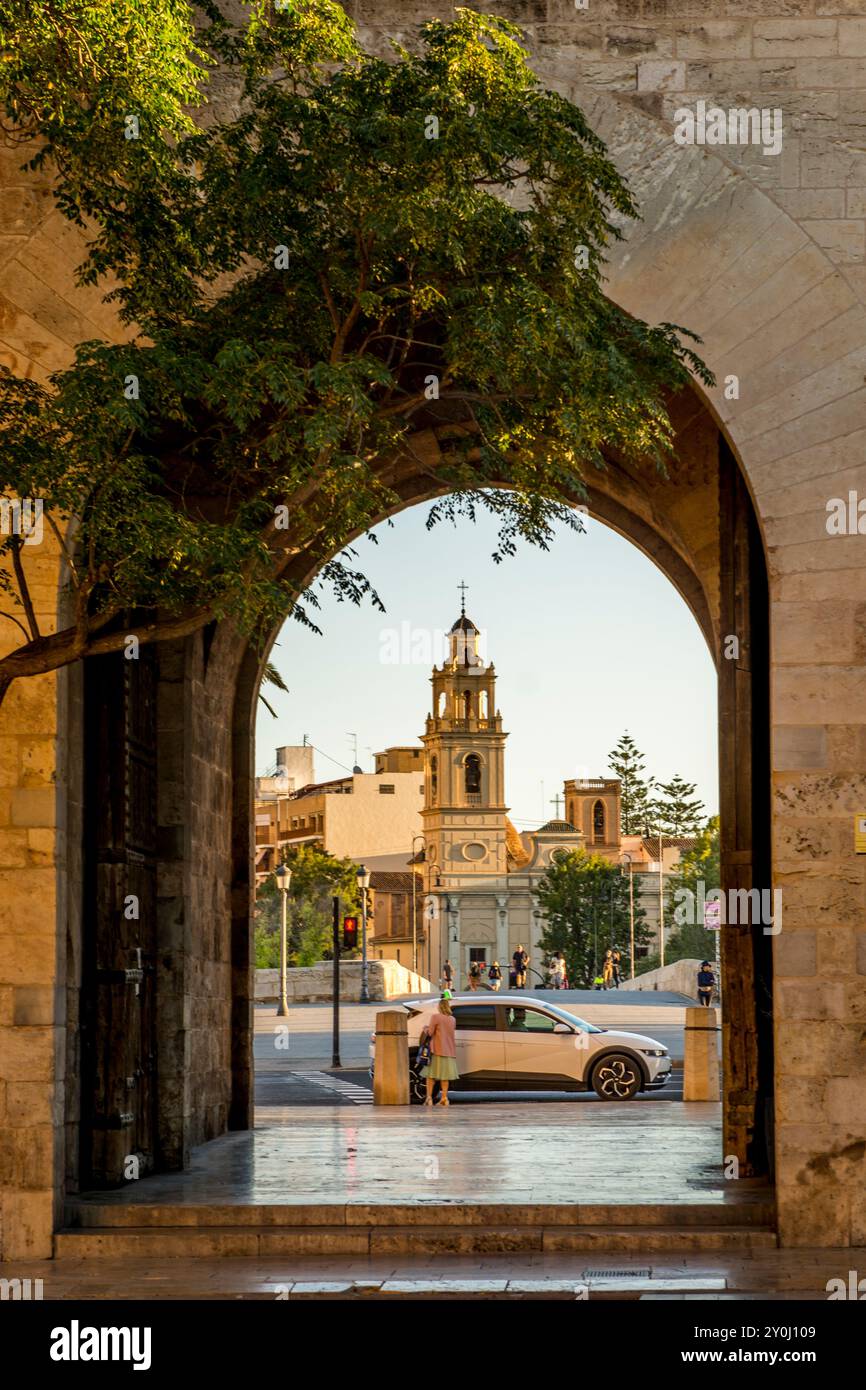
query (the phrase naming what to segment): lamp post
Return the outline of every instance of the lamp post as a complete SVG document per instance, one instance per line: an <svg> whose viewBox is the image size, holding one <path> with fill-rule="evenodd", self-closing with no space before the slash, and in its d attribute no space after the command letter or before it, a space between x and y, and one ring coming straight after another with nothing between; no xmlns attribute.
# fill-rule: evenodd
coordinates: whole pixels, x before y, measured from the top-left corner
<svg viewBox="0 0 866 1390"><path fill-rule="evenodd" d="M415 859L415 846L417 841L422 841L424 845L424 851L426 860L426 836L418 832L412 839L412 852L410 864L412 872L412 969L414 973L418 973L417 950L417 934L416 879L414 863Z"/></svg>
<svg viewBox="0 0 866 1390"><path fill-rule="evenodd" d="M630 933L630 954L631 978L635 979L635 950L634 925L633 879L632 856L627 852L623 852L620 857L621 874L624 861L628 863L629 889Z"/></svg>
<svg viewBox="0 0 866 1390"><path fill-rule="evenodd" d="M275 871L276 882L281 895L280 971L280 999L277 1011L277 1016L282 1017L288 1016L287 988L287 898L293 872L282 862Z"/></svg>
<svg viewBox="0 0 866 1390"><path fill-rule="evenodd" d="M370 873L362 863L358 868L356 878L361 897L362 913L362 979L360 999L360 1003L369 1003L367 948L367 892L370 882Z"/></svg>
<svg viewBox="0 0 866 1390"><path fill-rule="evenodd" d="M447 936L447 926L445 943L446 955L442 951L442 932L440 923L439 898L434 901L432 892L434 869L436 873L436 886L440 884L441 867L437 862L431 861L428 866L427 883L427 897L430 908L427 929L427 978L435 983L441 981L445 961L448 957L450 946ZM434 920L437 924L437 952L438 960L435 981L433 975L434 954L433 949L433 930Z"/></svg>
<svg viewBox="0 0 866 1390"><path fill-rule="evenodd" d="M658 893L660 966L664 968L665 960L665 953L663 879L663 833L661 827L656 832L658 836L658 870L659 876ZM650 831L649 826L645 826L645 838L649 838Z"/></svg>

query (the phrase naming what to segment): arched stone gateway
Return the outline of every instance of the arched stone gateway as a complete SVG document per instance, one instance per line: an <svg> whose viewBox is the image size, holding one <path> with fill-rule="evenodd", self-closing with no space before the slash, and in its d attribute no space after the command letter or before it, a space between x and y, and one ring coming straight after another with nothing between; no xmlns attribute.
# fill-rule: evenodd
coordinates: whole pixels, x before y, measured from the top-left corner
<svg viewBox="0 0 866 1390"><path fill-rule="evenodd" d="M866 858L854 856L853 818L866 810L866 647L863 632L866 556L860 534L827 535L827 502L866 489L866 311L864 307L866 160L862 154L863 45L854 20L773 15L685 20L664 5L596 2L580 14L567 0L498 3L525 25L539 76L581 102L641 201L644 220L611 255L608 293L649 321L679 320L700 333L720 386L706 402L688 395L675 402L678 456L668 480L637 475L619 461L593 480L590 509L649 553L684 595L719 660L725 873L728 886L770 883L783 892L784 920L777 936L722 934L728 960L727 1149L759 1164L767 1135L774 1149L780 1238L784 1244L862 1244L866 1238L866 1020ZM95 960L92 911L116 889L112 863L133 862L156 906L140 989L157 986L159 1058L151 1083L131 1088L160 1164L180 1166L192 1144L249 1120L251 721L261 662L226 630L210 630L143 663L137 686L115 691L113 745L94 713L100 675L90 676L85 722L81 670L16 684L0 711L0 1094L3 1257L49 1254L64 1186L78 1183L79 1116L96 1114L85 1088L104 1078L97 1045L81 1046L80 983L92 1010L94 969L138 969L134 959ZM73 290L74 235L55 217L45 190L17 175L7 153L2 168L15 193L0 266L2 347L19 371L44 376L79 338L114 330L94 295ZM754 148L679 147L672 138L672 113L705 98L721 104L781 108L788 130L778 157ZM359 2L370 45L428 16L437 6ZM99 747L113 768L116 793L85 845L81 802L93 789ZM33 564L40 619L56 620L56 565L46 547ZM93 1129L85 1149L92 1164L115 1162L107 1139L99 1161ZM424 483L406 479L405 505L424 497ZM772 953L772 1040L766 998ZM740 638L739 655L724 657L728 636ZM152 1031L138 1010L142 1052Z"/></svg>

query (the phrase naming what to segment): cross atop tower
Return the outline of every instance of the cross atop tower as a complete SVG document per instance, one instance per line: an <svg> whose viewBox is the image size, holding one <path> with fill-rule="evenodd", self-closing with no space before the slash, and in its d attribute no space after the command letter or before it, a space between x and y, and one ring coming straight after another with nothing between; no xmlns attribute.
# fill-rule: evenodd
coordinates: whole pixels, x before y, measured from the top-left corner
<svg viewBox="0 0 866 1390"><path fill-rule="evenodd" d="M557 820L561 818L560 811L560 804L564 799L558 795L552 799L552 803L554 806Z"/></svg>
<svg viewBox="0 0 866 1390"><path fill-rule="evenodd" d="M465 606L465 593L468 587L465 582L461 582L461 584L457 586L461 593L461 616L465 617L466 613Z"/></svg>

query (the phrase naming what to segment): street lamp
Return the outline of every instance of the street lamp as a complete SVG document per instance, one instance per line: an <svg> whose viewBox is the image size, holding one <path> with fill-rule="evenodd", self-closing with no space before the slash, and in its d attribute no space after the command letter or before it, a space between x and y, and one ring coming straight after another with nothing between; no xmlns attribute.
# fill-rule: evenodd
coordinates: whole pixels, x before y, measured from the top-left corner
<svg viewBox="0 0 866 1390"><path fill-rule="evenodd" d="M276 882L281 895L280 973L280 1000L276 1016L284 1017L288 1016L287 987L287 897L293 872L282 862L275 871Z"/></svg>
<svg viewBox="0 0 866 1390"><path fill-rule="evenodd" d="M663 856L663 833L660 826L656 832L658 836L658 871L659 875L658 892L659 932L660 966L665 967L665 937L664 908L664 879ZM648 839L650 832L648 825L644 833Z"/></svg>
<svg viewBox="0 0 866 1390"><path fill-rule="evenodd" d="M414 973L418 973L417 950L417 918L415 861L416 853L415 846L417 841L422 841L424 845L424 855L426 861L426 838L424 834L418 833L412 837L412 853L410 863L410 867L412 871L412 969Z"/></svg>
<svg viewBox="0 0 866 1390"><path fill-rule="evenodd" d="M632 855L627 852L623 852L620 857L621 874L624 861L628 863L629 887L630 931L630 950L631 978L635 979L635 954L634 921L633 880Z"/></svg>
<svg viewBox="0 0 866 1390"><path fill-rule="evenodd" d="M370 884L370 873L362 863L358 868L356 876L362 904L362 981L360 999L360 1003L369 1003L367 949L367 890Z"/></svg>
<svg viewBox="0 0 866 1390"><path fill-rule="evenodd" d="M441 867L435 860L428 863L427 886L427 898L429 905L429 915L427 929L427 978L433 980L432 968L434 963L433 942L433 923L437 922L436 938L438 962L436 983L442 980L445 959L449 958L450 944L447 938L447 928L446 926L445 957L442 953L442 932L439 924L439 899L433 902L434 871L436 887L441 885Z"/></svg>

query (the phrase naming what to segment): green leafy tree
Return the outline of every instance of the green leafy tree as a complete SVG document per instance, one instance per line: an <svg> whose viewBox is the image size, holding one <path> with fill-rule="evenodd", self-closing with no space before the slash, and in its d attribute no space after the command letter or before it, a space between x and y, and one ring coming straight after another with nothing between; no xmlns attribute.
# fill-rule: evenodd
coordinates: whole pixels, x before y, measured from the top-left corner
<svg viewBox="0 0 866 1390"><path fill-rule="evenodd" d="M285 862L292 872L287 908L287 961L289 965L307 965L332 956L332 898L340 896L342 912L349 914L358 911L357 865L351 860L338 858L315 846L301 846L286 853ZM260 886L256 900L255 953L257 967L277 967L279 963L279 944L281 913L281 895L272 873Z"/></svg>
<svg viewBox="0 0 866 1390"><path fill-rule="evenodd" d="M630 937L629 878L601 855L576 851L558 856L540 880L536 892L546 922L539 942L544 952L562 951L566 959L569 982L578 987L590 987L600 970L606 948L618 944L627 962ZM645 914L635 893L634 913L636 946L646 942Z"/></svg>
<svg viewBox="0 0 866 1390"><path fill-rule="evenodd" d="M716 959L717 933L704 929L701 905L712 889L720 888L719 816L710 817L699 834L695 845L683 853L676 869L666 878L665 922L675 924L666 940L665 951L666 964L682 959ZM660 967L660 957L656 954L645 958L636 965L638 974ZM691 895L685 898L684 889Z"/></svg>
<svg viewBox="0 0 866 1390"><path fill-rule="evenodd" d="M696 784L687 783L677 773L670 782L658 784L658 793L653 802L651 813L653 830L672 836L687 836L697 832L706 814L703 802L695 796Z"/></svg>
<svg viewBox="0 0 866 1390"><path fill-rule="evenodd" d="M496 559L512 553L519 538L546 546L558 518L581 529L573 504L585 497L584 477L612 448L642 464L662 468L673 441L665 393L711 376L675 325L648 326L604 297L602 277L606 248L638 209L578 107L539 85L512 24L460 9L451 24L430 20L413 52L395 44L392 62L363 53L344 9L329 0L298 0L278 11L257 0L244 27L232 28L212 2L202 44L219 64L220 84L241 88L240 115L188 132L181 107L205 71L181 0L96 1L94 22L105 40L89 58L89 6L51 0L38 35L18 49L6 82L7 111L44 141L61 209L91 232L82 280L108 283L130 340L80 343L74 364L44 386L7 374L0 379L0 494L43 499L45 523L67 556L70 620L55 633L40 630L21 561L19 537L7 537L6 609L24 639L0 661L0 685L139 640L182 636L224 617L261 644L288 612L312 626L311 573L347 599L379 601L346 544L418 491L440 494L428 522L485 507L501 520ZM59 82L59 102L31 93L38 63L45 83ZM31 7L0 0L6 26ZM139 138L125 138L127 107L139 111Z"/></svg>
<svg viewBox="0 0 866 1390"><path fill-rule="evenodd" d="M627 730L621 736L616 746L609 754L609 767L621 783L621 823L622 833L628 835L642 835L649 821L653 779L644 775L645 759Z"/></svg>

